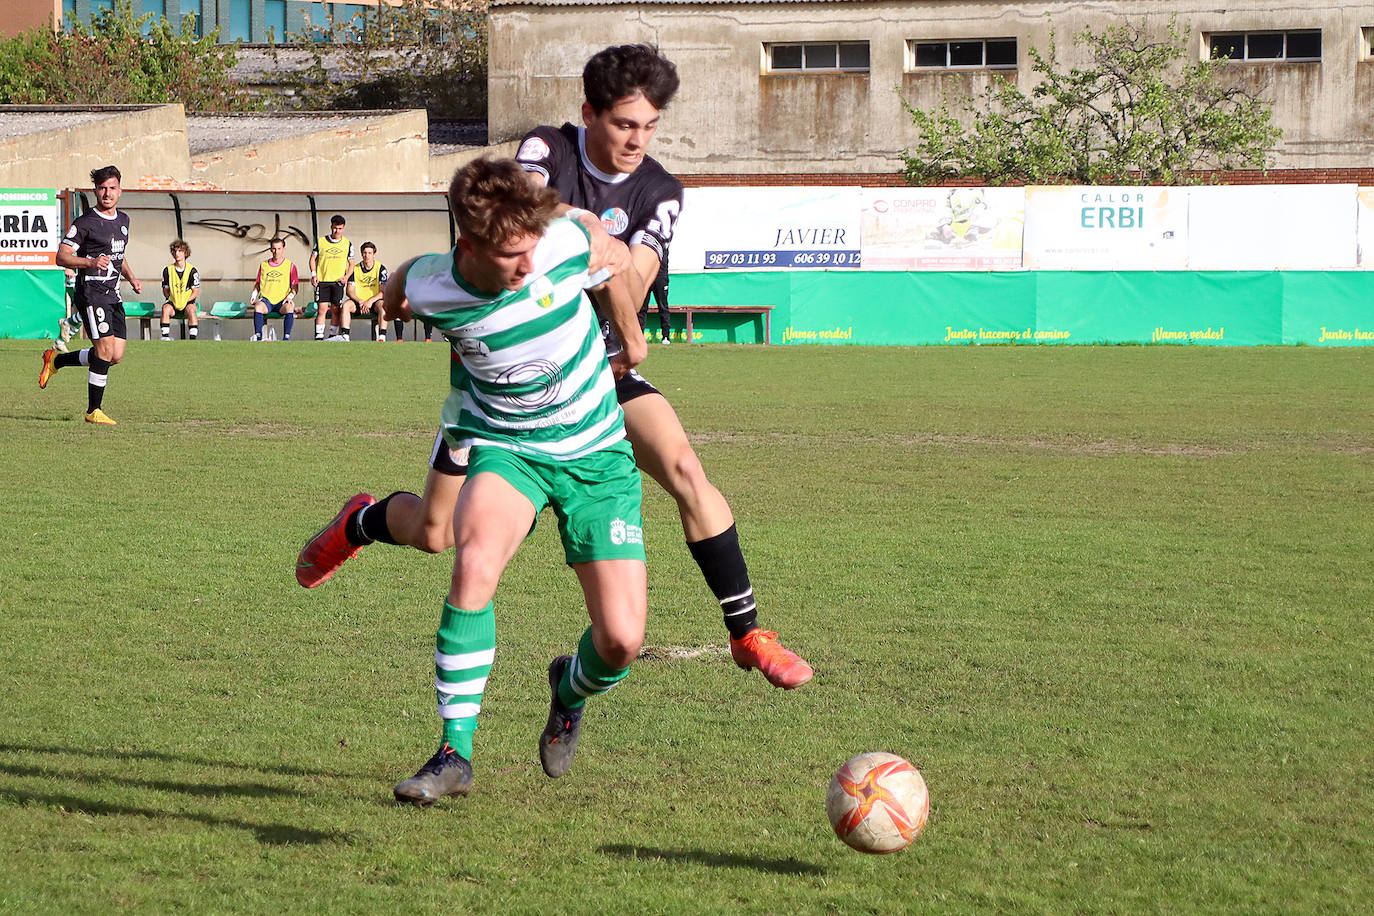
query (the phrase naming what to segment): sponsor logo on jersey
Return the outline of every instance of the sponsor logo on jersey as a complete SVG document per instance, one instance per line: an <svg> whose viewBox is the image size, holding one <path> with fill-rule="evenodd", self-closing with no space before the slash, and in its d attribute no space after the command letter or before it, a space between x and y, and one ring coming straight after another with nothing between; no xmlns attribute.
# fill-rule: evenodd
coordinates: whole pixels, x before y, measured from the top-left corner
<svg viewBox="0 0 1374 916"><path fill-rule="evenodd" d="M521 160L536 161L545 159L550 154L550 149L545 141L537 137L530 137L521 145L516 158Z"/></svg>
<svg viewBox="0 0 1374 916"><path fill-rule="evenodd" d="M530 285L530 295L537 303L539 307L547 309L553 304L554 285L546 276L538 276Z"/></svg>

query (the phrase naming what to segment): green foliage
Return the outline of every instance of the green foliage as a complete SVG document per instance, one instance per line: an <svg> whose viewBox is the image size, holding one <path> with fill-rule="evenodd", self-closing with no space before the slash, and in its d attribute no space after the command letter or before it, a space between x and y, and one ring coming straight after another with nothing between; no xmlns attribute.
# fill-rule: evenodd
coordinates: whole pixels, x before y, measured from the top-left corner
<svg viewBox="0 0 1374 916"><path fill-rule="evenodd" d="M115 104L182 103L188 110L209 112L251 110L258 105L229 75L236 62L234 47L218 44L218 30L203 37L195 36L194 19L188 15L178 26L151 14L134 16L129 0L119 0L113 10L98 12L89 29L78 21L68 33L42 26L0 43L0 104Z"/></svg>
<svg viewBox="0 0 1374 916"><path fill-rule="evenodd" d="M420 491L447 376L448 346L131 342L105 397L115 428L84 425L87 372L64 368L39 392L35 341L0 341L0 517L0 913L642 914L1340 913L1372 898L1374 598L1369 545L1374 542L1374 348L656 347L644 370L669 397L737 518L763 622L817 667L814 682L785 693L731 664L718 608L684 546L674 502L645 478L650 648L620 687L589 703L576 765L566 779L543 777L535 743L547 713L546 663L572 646L588 620L548 515L519 549L497 592L497 658L484 702L473 794L422 810L394 806L389 792L435 749L434 635L453 559L373 544L317 591L298 588L291 568L299 548L352 492ZM822 809L827 779L848 755L877 748L902 753L923 768L932 794L932 824L910 850L863 857L834 839Z"/></svg>
<svg viewBox="0 0 1374 916"><path fill-rule="evenodd" d="M485 0L430 6L423 0L405 0L400 6L370 6L346 19L333 17L332 9L325 22L312 22L272 48L282 74L282 87L294 107L312 110L354 110L424 108L437 118L484 118L486 109L487 39ZM298 66L281 66L303 52L307 59Z"/></svg>
<svg viewBox="0 0 1374 916"><path fill-rule="evenodd" d="M1282 132L1271 123L1272 107L1246 89L1226 86L1221 78L1224 58L1185 63L1188 33L1171 20L1166 41L1149 41L1142 26L1114 25L1099 34L1086 29L1075 37L1088 51L1089 65L1061 68L1052 33L1048 54L1033 47L1028 50L1036 83L1028 94L998 75L982 93L958 103L954 111L948 98L932 111L915 108L903 96L902 103L921 136L918 145L901 153L910 184L929 184L952 178L976 178L986 182L1174 184L1190 182L1196 169L1264 168Z"/></svg>

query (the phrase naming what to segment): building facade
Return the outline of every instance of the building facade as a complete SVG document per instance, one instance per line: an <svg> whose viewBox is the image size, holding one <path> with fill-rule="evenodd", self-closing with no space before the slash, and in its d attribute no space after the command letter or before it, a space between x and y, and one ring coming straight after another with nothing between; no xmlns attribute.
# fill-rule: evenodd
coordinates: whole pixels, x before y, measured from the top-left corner
<svg viewBox="0 0 1374 916"><path fill-rule="evenodd" d="M1374 165L1374 5L1301 0L1279 5L1253 0L1219 6L1194 0L1113 0L1015 5L987 0L782 0L749 3L684 0L632 3L615 0L494 0L490 19L489 138L493 143L517 137L536 124L577 120L582 96L579 71L588 56L611 43L647 42L659 45L679 66L683 88L662 119L654 154L672 170L686 174L850 173L889 174L900 168L899 152L914 142L913 128L898 94L922 109L976 94L1000 75L1027 89L1033 83L1029 48L1048 49L1053 31L1062 63L1082 62L1071 41L1076 32L1130 22L1165 41L1171 20L1189 33L1188 53L1200 60L1215 48L1230 54L1223 79L1252 88L1273 104L1276 124L1284 130L1273 164L1280 169L1357 169Z"/></svg>
<svg viewBox="0 0 1374 916"><path fill-rule="evenodd" d="M330 0L130 0L135 15L152 14L178 24L186 15L194 16L197 35L208 34L218 27L221 42L265 43L271 38L279 41L312 25L322 25L332 17L335 22L347 22L381 3L396 5L399 0L353 0L349 3ZM0 25L0 36L11 36L25 30L52 22L69 28L74 21L88 25L100 11L113 9L116 0L7 0L14 12Z"/></svg>

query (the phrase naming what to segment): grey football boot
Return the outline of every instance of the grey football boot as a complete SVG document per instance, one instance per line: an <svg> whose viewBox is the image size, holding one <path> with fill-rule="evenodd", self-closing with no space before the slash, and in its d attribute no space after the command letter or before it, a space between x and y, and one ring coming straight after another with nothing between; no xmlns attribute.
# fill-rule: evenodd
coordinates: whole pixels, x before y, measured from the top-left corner
<svg viewBox="0 0 1374 916"><path fill-rule="evenodd" d="M393 791L396 800L426 807L445 796L456 795L467 795L473 783L473 772L470 762L445 742L432 758L412 777L397 784Z"/></svg>
<svg viewBox="0 0 1374 916"><path fill-rule="evenodd" d="M550 713L545 727L539 739L539 751L541 763L547 776L557 778L566 775L570 769L576 750L580 732L582 709L568 709L559 701L558 686L566 668L572 661L572 655L560 655L551 662L548 671L551 694Z"/></svg>

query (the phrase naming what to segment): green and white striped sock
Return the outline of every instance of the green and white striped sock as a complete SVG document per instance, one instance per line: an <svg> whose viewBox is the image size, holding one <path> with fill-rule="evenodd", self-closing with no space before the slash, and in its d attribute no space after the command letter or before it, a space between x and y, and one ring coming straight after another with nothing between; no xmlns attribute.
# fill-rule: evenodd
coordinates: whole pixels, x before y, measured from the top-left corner
<svg viewBox="0 0 1374 916"><path fill-rule="evenodd" d="M472 760L472 745L483 694L494 658L495 640L494 612L492 602L479 610L467 611L456 608L445 602L436 640L435 669L438 712L443 722L443 739L467 760Z"/></svg>
<svg viewBox="0 0 1374 916"><path fill-rule="evenodd" d="M563 677L558 687L559 701L569 709L580 709L588 697L605 693L626 677L630 668L614 669L601 659L594 647L592 639L592 628L588 627L583 634L572 662L565 667Z"/></svg>

